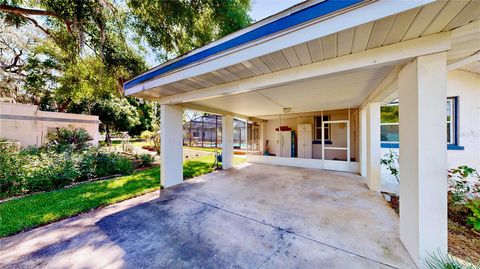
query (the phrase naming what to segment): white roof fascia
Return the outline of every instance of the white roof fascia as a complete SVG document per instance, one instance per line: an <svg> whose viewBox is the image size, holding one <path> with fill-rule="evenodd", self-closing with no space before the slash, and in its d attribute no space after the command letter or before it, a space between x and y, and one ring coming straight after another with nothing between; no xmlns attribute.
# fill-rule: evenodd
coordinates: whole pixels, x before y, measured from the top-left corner
<svg viewBox="0 0 480 269"><path fill-rule="evenodd" d="M166 75L143 83L126 90L126 95L130 95L145 90L157 87L187 78L196 76L216 70L270 53L318 38L373 21L395 14L433 2L435 0L402 1L386 0L379 0L372 2L366 2L363 6L355 8L339 14L333 14L327 15L327 18L322 18L308 23L244 45L232 50L216 55L204 60L174 71Z"/></svg>

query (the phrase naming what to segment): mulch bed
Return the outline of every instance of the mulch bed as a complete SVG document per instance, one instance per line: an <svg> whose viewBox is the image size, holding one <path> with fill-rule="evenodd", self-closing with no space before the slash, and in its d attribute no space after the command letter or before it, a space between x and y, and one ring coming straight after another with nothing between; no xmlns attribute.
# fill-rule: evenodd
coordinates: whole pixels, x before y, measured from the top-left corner
<svg viewBox="0 0 480 269"><path fill-rule="evenodd" d="M142 146L141 148L152 152L156 152L157 150L158 149L154 146Z"/></svg>
<svg viewBox="0 0 480 269"><path fill-rule="evenodd" d="M469 209L465 205L459 204L455 204L449 201L448 220L448 227L449 231L448 238L448 242L449 252L453 255L476 264L480 264L480 233L474 231L466 222L466 216L470 215Z"/></svg>
<svg viewBox="0 0 480 269"><path fill-rule="evenodd" d="M480 233L473 231L470 226L466 222L466 218L469 214L469 210L465 205L459 204L455 204L449 200L448 221L448 247L449 253L457 257L475 264L480 264ZM399 196L395 194L386 192L382 192L382 194L391 207L399 214Z"/></svg>

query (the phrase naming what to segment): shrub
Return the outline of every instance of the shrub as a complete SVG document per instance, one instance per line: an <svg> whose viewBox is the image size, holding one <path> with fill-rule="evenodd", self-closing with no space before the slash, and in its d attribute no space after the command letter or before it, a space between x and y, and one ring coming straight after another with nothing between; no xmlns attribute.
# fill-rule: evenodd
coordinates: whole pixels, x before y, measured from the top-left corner
<svg viewBox="0 0 480 269"><path fill-rule="evenodd" d="M133 172L134 168L132 161L126 157L115 153L98 153L96 160L95 167L95 175L98 177L102 177L115 174L129 174Z"/></svg>
<svg viewBox="0 0 480 269"><path fill-rule="evenodd" d="M153 158L150 154L146 154L146 153L144 154L140 154L138 157L139 160L140 158L140 167L148 167L152 165L154 161L154 156Z"/></svg>
<svg viewBox="0 0 480 269"><path fill-rule="evenodd" d="M457 168L448 170L448 178L449 190L452 195L453 201L456 202L465 203L469 199L476 197L480 194L480 176L477 171L473 168L466 166L460 166Z"/></svg>
<svg viewBox="0 0 480 269"><path fill-rule="evenodd" d="M151 145L156 137L158 133L150 131L146 130L147 131L143 131L140 136L143 140L148 141L150 144Z"/></svg>
<svg viewBox="0 0 480 269"><path fill-rule="evenodd" d="M134 170L133 162L129 159L126 157L118 155L115 161L115 168L117 172L123 175L131 174Z"/></svg>
<svg viewBox="0 0 480 269"><path fill-rule="evenodd" d="M55 188L62 187L66 185L68 185L76 181L79 177L81 173L80 172L77 162L75 162L73 158L70 158L70 156L66 156L66 154L62 154L64 155L60 157L60 161L59 164L55 167L57 168L56 173L54 179Z"/></svg>
<svg viewBox="0 0 480 269"><path fill-rule="evenodd" d="M390 172L396 179L399 184L399 168L398 170L399 162L399 157L397 153L391 150L386 154L383 156L385 157L380 160L381 164L386 166L386 167Z"/></svg>
<svg viewBox="0 0 480 269"><path fill-rule="evenodd" d="M23 169L26 165L26 159L20 156L18 148L13 144L6 142L4 139L3 142L0 142L0 197L17 194L21 191L23 187L24 177L24 173Z"/></svg>
<svg viewBox="0 0 480 269"><path fill-rule="evenodd" d="M84 128L76 128L73 126L69 126L67 127L60 127L53 131L48 133L47 138L47 146L54 148L59 152L63 152L67 150L81 150L87 148L88 146L87 142L93 139L92 138Z"/></svg>
<svg viewBox="0 0 480 269"><path fill-rule="evenodd" d="M464 265L457 260L458 259L453 258L447 254L446 255L439 253L438 254L434 253L435 254L430 254L428 258L426 258L425 263L427 267L427 268L434 269L472 269L475 267L468 265Z"/></svg>
<svg viewBox="0 0 480 269"><path fill-rule="evenodd" d="M473 226L473 229L480 232L480 199L476 199L471 201L467 204L467 209L468 207L471 211L471 213L467 218L467 223Z"/></svg>
<svg viewBox="0 0 480 269"><path fill-rule="evenodd" d="M157 152L157 154L160 154L160 137L159 133L150 131L149 132L148 130L141 133L141 138L148 141L151 146L153 144L154 147Z"/></svg>
<svg viewBox="0 0 480 269"><path fill-rule="evenodd" d="M20 154L25 155L40 155L41 151L42 153L42 148L40 148L36 146L31 146L31 145L25 148L20 151Z"/></svg>
<svg viewBox="0 0 480 269"><path fill-rule="evenodd" d="M75 157L77 158L76 162L78 166L79 174L79 180L82 181L91 179L95 177L96 175L96 164L97 156L98 152L95 150L90 150L92 149L81 152L78 156Z"/></svg>
<svg viewBox="0 0 480 269"><path fill-rule="evenodd" d="M68 149L64 152L58 152L58 147L53 148L49 147L30 147L23 149L19 149L14 143L0 142L0 197L5 197L40 191L47 191L60 188L73 183L87 180L98 177L102 177L117 174L129 174L133 172L134 168L133 162L127 157L114 153L105 153L101 152L96 148L90 148L80 151L78 150L72 151ZM143 156L143 164L147 164L150 160Z"/></svg>
<svg viewBox="0 0 480 269"><path fill-rule="evenodd" d="M72 183L79 177L80 173L78 167L69 154L52 152L53 151L46 151L36 155L30 155L28 164L24 168L25 173L24 174L25 188L28 192L43 191L60 188Z"/></svg>
<svg viewBox="0 0 480 269"><path fill-rule="evenodd" d="M115 157L116 159L116 154L114 153L106 154L108 153L98 153L95 162L95 175L98 177L102 177L116 173L116 162Z"/></svg>

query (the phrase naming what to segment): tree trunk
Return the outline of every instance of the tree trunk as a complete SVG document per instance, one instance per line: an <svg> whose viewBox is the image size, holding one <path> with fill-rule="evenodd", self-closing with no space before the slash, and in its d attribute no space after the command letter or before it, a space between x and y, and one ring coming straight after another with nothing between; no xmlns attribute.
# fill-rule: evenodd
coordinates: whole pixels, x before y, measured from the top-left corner
<svg viewBox="0 0 480 269"><path fill-rule="evenodd" d="M105 126L106 132L105 141L109 147L110 145L111 147L111 142L112 142L111 140L109 127L107 123Z"/></svg>
<svg viewBox="0 0 480 269"><path fill-rule="evenodd" d="M60 105L59 112L65 112L65 111L68 107L71 102L71 99L66 100L61 106Z"/></svg>
<svg viewBox="0 0 480 269"><path fill-rule="evenodd" d="M123 85L125 81L126 80L122 77L118 77L120 78L117 78L117 90L120 95L120 96L124 97L125 95L123 88ZM103 47L103 43L101 43L102 45Z"/></svg>

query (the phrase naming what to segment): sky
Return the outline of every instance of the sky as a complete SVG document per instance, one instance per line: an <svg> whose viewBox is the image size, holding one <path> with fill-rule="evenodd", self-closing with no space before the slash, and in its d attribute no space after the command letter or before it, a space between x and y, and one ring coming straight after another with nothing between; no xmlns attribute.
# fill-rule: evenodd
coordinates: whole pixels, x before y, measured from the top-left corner
<svg viewBox="0 0 480 269"><path fill-rule="evenodd" d="M249 11L250 16L255 20L253 21L258 21L267 17L274 14L279 12L305 0L252 0L252 7L250 13Z"/></svg>
<svg viewBox="0 0 480 269"><path fill-rule="evenodd" d="M296 4L306 0L252 0L252 5L251 10L249 14L253 19L255 21L259 21L271 15L275 14ZM147 64L152 67L160 64L157 62L153 53L149 53L146 58Z"/></svg>

